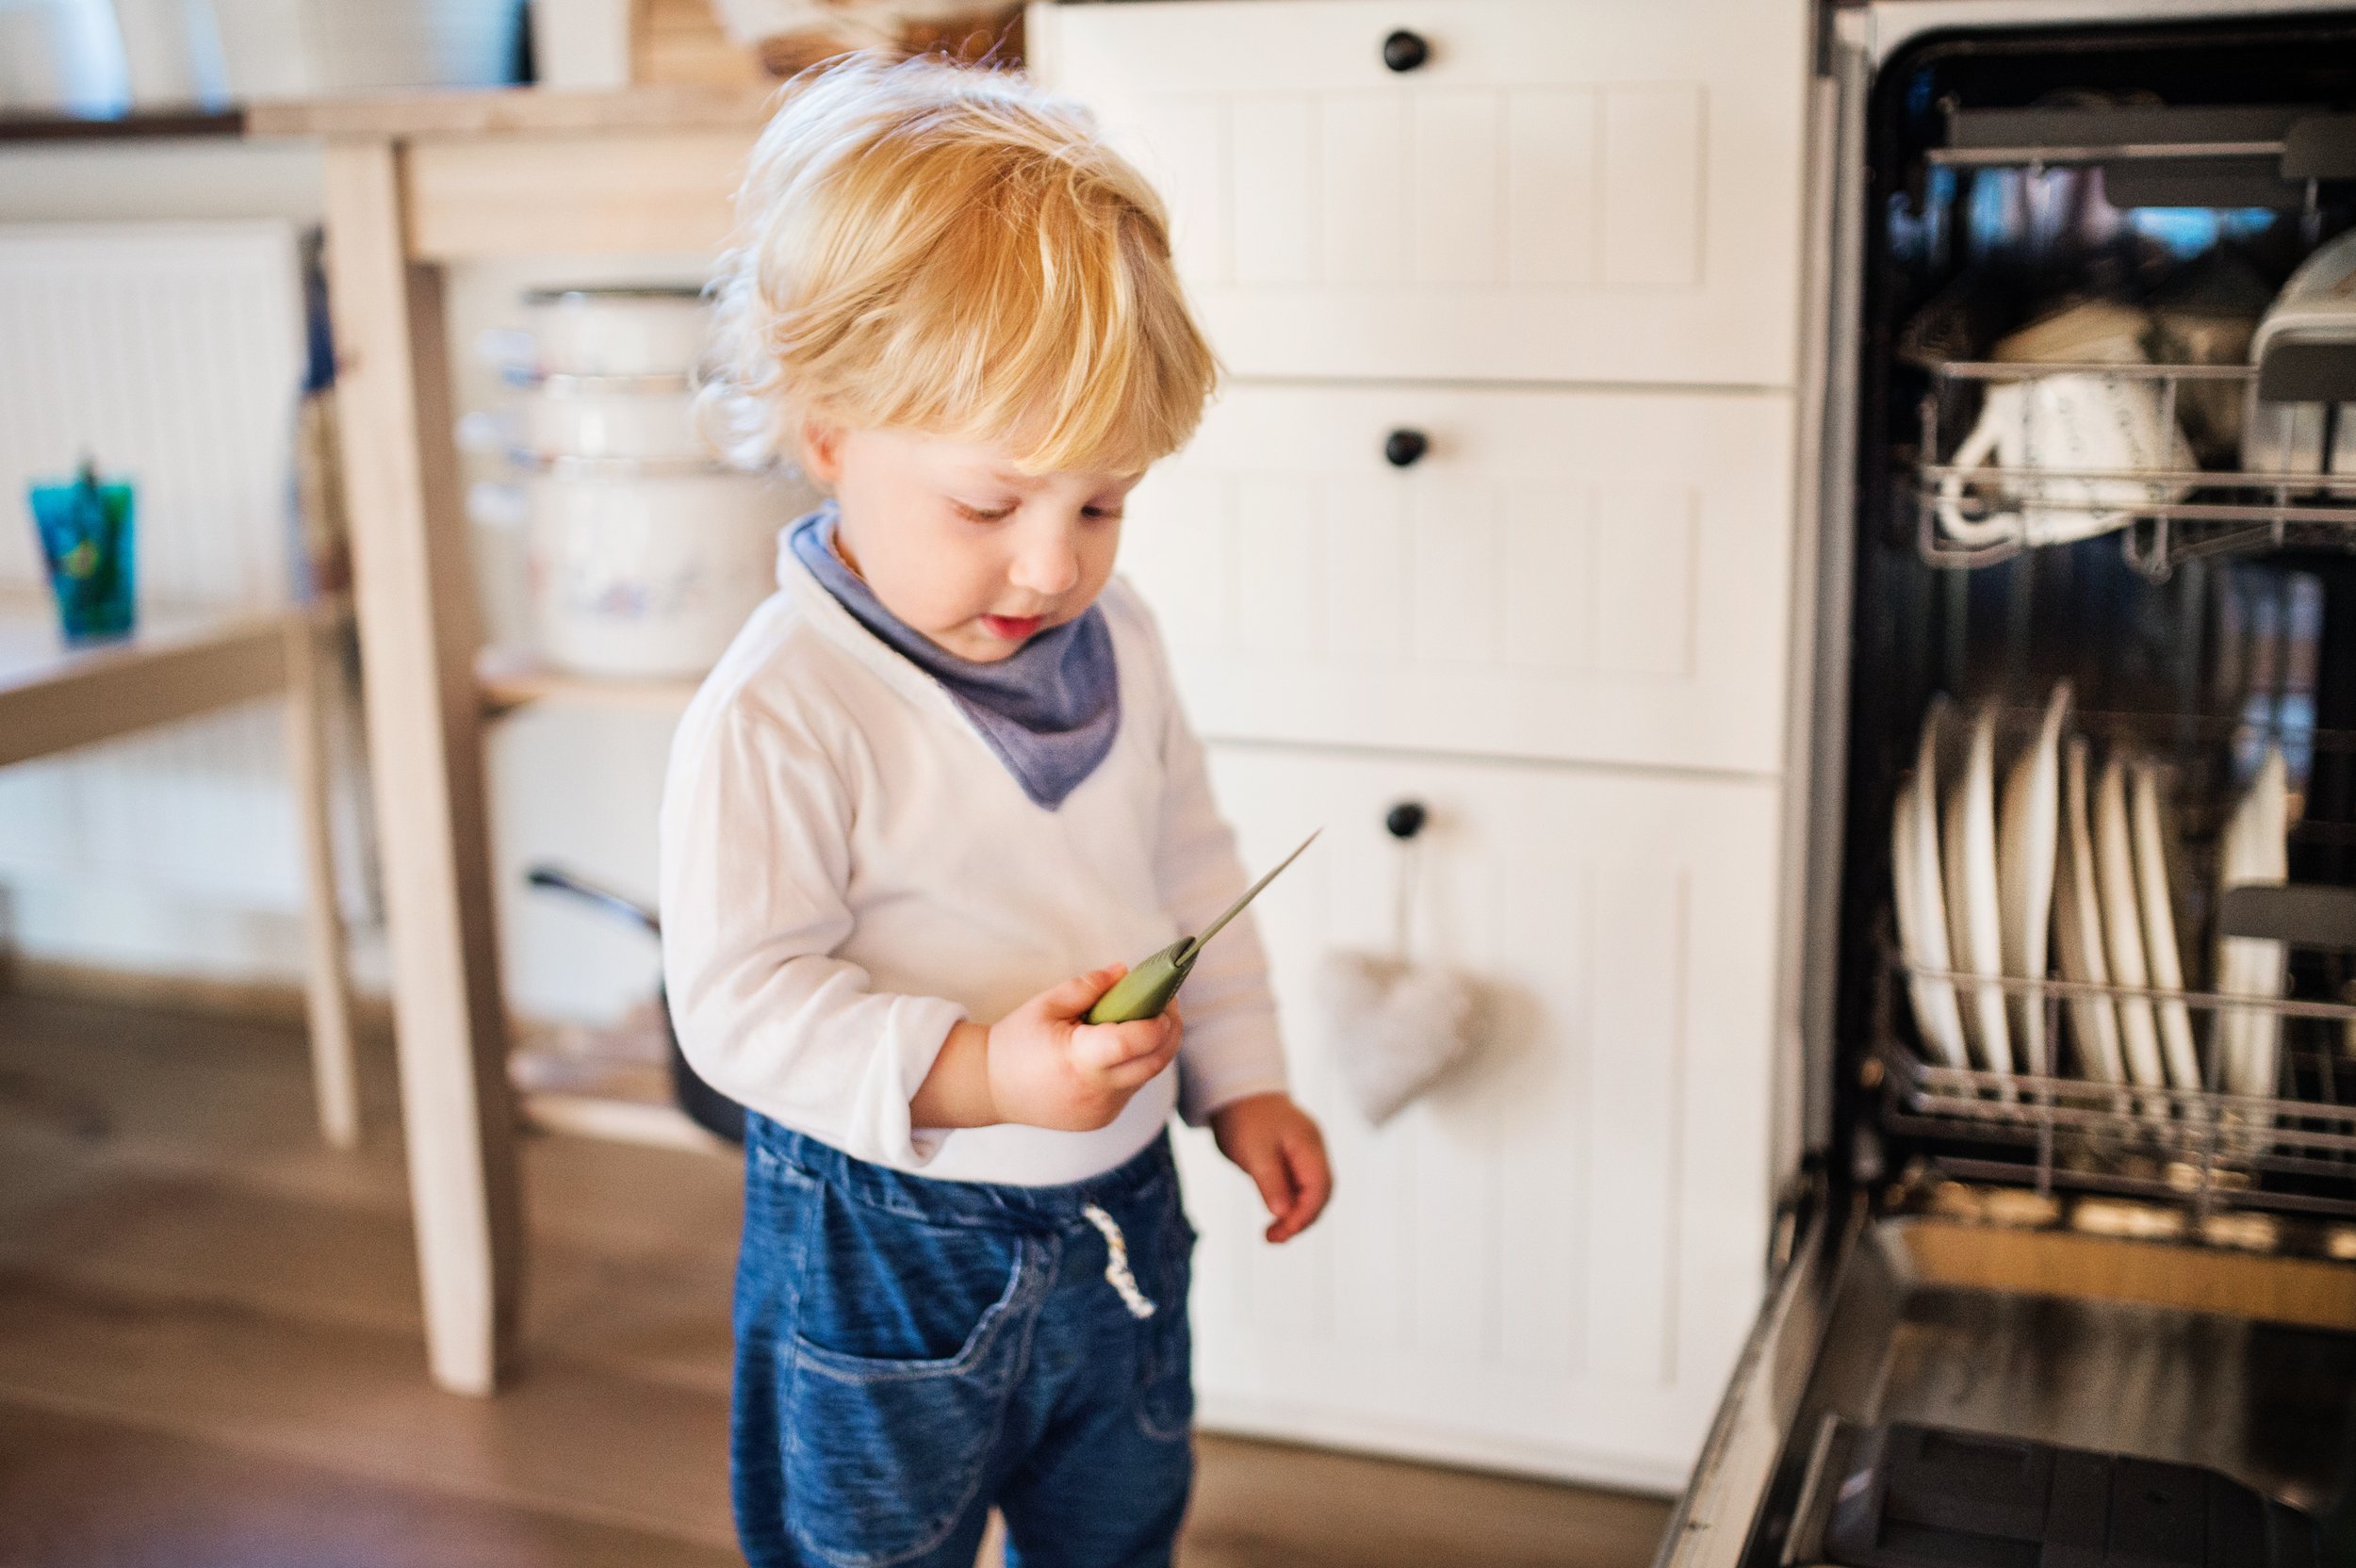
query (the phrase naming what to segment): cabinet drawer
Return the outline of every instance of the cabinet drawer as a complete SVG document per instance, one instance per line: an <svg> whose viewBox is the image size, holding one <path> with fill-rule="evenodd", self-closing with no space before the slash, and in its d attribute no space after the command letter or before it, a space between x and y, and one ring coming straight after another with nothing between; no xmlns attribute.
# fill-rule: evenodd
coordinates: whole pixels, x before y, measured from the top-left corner
<svg viewBox="0 0 2356 1568"><path fill-rule="evenodd" d="M1759 780L1661 779L1521 765L1390 761L1229 745L1213 747L1214 785L1252 864L1268 863L1318 825L1321 840L1256 906L1274 971L1296 1091L1327 1130L1338 1193L1320 1226L1285 1248L1268 1248L1257 1194L1198 1136L1185 1139L1188 1201L1204 1234L1194 1298L1198 1383L1212 1425L1635 1485L1676 1486L1691 1462L1759 1298L1766 1231L1777 785ZM1481 1053L1379 1131L1366 1125L1343 1094L1317 977L1320 959L1336 946L1388 949L1402 853L1382 827L1388 807L1410 798L1424 804L1411 950L1474 977L1486 999Z"/></svg>
<svg viewBox="0 0 2356 1568"><path fill-rule="evenodd" d="M1034 6L1030 31L1039 70L1098 110L1170 202L1179 259L1219 351L1237 373L1790 385L1795 378L1808 7L1785 0L1174 0L1114 6ZM1407 73L1385 67L1384 40L1402 29L1424 41L1429 58Z"/></svg>
<svg viewBox="0 0 2356 1568"><path fill-rule="evenodd" d="M1130 500L1121 566L1160 614L1193 718L1206 735L1773 773L1780 766L1792 501L1791 402L1783 394L1235 388L1214 405L1193 445L1152 473ZM1398 432L1422 439L1424 453L1404 468L1387 460Z"/></svg>

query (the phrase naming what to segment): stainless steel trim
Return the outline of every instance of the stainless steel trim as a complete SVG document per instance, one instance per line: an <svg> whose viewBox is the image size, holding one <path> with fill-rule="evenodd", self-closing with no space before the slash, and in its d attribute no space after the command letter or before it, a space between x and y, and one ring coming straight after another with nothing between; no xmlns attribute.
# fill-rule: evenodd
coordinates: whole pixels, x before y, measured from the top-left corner
<svg viewBox="0 0 2356 1568"><path fill-rule="evenodd" d="M1809 850L1811 797L1791 782L1805 776L1819 728L1813 693L1825 673L1818 625L1822 611L1821 564L1827 531L1824 504L1831 311L1840 105L1838 82L1828 75L1811 82L1808 132L1810 173L1806 189L1799 371L1795 399L1795 482L1790 517L1786 649L1786 698L1778 841L1779 908L1770 1152L1771 1168L1780 1178L1798 1170L1803 1151L1823 1148L1826 1131L1813 1115L1811 1086L1819 1066L1808 1045L1804 1007L1808 953L1807 924L1815 878Z"/></svg>
<svg viewBox="0 0 2356 1568"><path fill-rule="evenodd" d="M1738 1568L1750 1543L1762 1501L1775 1477L1820 1353L1844 1265L1861 1220L1861 1212L1841 1215L1821 1211L1810 1219L1805 1244L1772 1292L1740 1356L1693 1471L1656 1556L1653 1568Z"/></svg>
<svg viewBox="0 0 2356 1568"><path fill-rule="evenodd" d="M1844 1468L1850 1446L1840 1441L1842 1429L1838 1415L1829 1410L1820 1413L1806 1468L1802 1475L1792 1531L1780 1561L1785 1567L1821 1560L1822 1543L1834 1501L1834 1492L1825 1485L1828 1478ZM1836 1449L1840 1450L1843 1463L1834 1463Z"/></svg>
<svg viewBox="0 0 2356 1568"><path fill-rule="evenodd" d="M2123 380L2215 381L2248 382L2256 379L2257 368L2250 365L2221 364L2209 365L2097 362L1950 361L1938 363L1933 373L1944 379L1996 382L2017 382L2061 374L2093 375Z"/></svg>
<svg viewBox="0 0 2356 1568"><path fill-rule="evenodd" d="M2032 469L1964 468L1949 465L1924 464L1920 471L1923 480L1933 482L1948 479L1995 484L2009 493L2004 498L2055 510L2073 509L2102 512L2142 511L2141 506L2106 505L2101 502L2072 502L2037 494L2048 483L2109 481L2207 488L2266 491L2356 491L2356 473L2295 474L2261 471L2152 468L2107 469L2036 468ZM2174 504L2154 502L2151 506Z"/></svg>
<svg viewBox="0 0 2356 1568"><path fill-rule="evenodd" d="M1866 8L1863 27L1872 64L1877 66L1920 36L1934 31L2015 27L2068 26L2092 23L2149 22L2165 23L2295 15L2346 9L2348 0L1875 0Z"/></svg>
<svg viewBox="0 0 2356 1568"><path fill-rule="evenodd" d="M1928 164L1965 168L2070 165L2150 160L2280 157L2287 148L2282 140L2260 141L2181 143L2120 143L2108 146L2074 145L2028 145L2009 147L1934 148L1923 154Z"/></svg>
<svg viewBox="0 0 2356 1568"><path fill-rule="evenodd" d="M1792 748L1787 788L1804 790L1799 870L1791 878L1800 907L1786 913L1802 949L1795 961L1802 1146L1820 1151L1830 1143L1836 1061L1840 894L1843 859L1847 736L1856 533L1857 437L1866 204L1863 177L1872 59L1849 26L1836 26L1829 45L1835 116L1825 244L1823 428L1815 451L1817 506L1802 522L1815 530L1812 667L1807 673L1808 743Z"/></svg>

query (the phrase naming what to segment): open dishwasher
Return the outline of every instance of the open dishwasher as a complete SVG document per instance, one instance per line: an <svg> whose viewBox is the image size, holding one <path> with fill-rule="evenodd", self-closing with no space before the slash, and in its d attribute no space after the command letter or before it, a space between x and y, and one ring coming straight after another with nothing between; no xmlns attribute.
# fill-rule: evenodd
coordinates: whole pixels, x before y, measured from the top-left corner
<svg viewBox="0 0 2356 1568"><path fill-rule="evenodd" d="M1801 1005L1809 1161L1782 1216L1778 1277L1661 1553L1664 1565L2286 1564L2356 1560L2356 10L2270 5L1920 0L1824 12L1824 397Z"/></svg>

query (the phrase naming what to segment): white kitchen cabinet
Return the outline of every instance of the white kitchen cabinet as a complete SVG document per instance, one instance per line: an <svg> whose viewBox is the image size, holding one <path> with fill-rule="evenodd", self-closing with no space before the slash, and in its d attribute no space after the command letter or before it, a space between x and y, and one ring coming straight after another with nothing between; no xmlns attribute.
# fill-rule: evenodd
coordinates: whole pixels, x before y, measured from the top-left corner
<svg viewBox="0 0 2356 1568"><path fill-rule="evenodd" d="M1325 839L1261 900L1296 1085L1331 1135L1340 1187L1329 1217L1287 1248L1267 1248L1257 1196L1199 1133L1181 1141L1198 1223L1197 1377L1206 1426L1602 1482L1680 1487L1759 1301L1769 1222L1780 834L1789 691L1808 8L1796 0L1146 0L1031 8L1034 68L1090 106L1169 200L1179 268L1229 378L1190 447L1157 466L1131 498L1121 564L1160 616L1183 692L1251 860L1266 865L1319 825ZM1400 852L1381 828L1390 804L1425 803L1415 956L1461 966L1489 999L1478 1058L1378 1132L1342 1096L1316 977L1333 947L1389 943Z"/></svg>
<svg viewBox="0 0 2356 1568"><path fill-rule="evenodd" d="M1038 69L1093 106L1170 201L1179 261L1219 350L1238 375L1490 379L1788 386L1796 379L1805 105L1810 11L1797 0L1166 0L1162 3L1034 8L1029 37ZM1404 73L1385 66L1383 41L1400 29L1416 35L1429 57Z"/></svg>
<svg viewBox="0 0 2356 1568"><path fill-rule="evenodd" d="M1293 1244L1267 1247L1257 1195L1198 1135L1182 1141L1189 1204L1203 1233L1192 1306L1203 1416L1213 1426L1581 1478L1669 1488L1680 1485L1759 1301L1770 1209L1767 1135L1777 786L1762 780L1658 779L1555 767L1342 757L1289 747L1214 746L1214 785L1252 864L1269 863L1316 825L1324 836L1255 906L1272 958L1296 1091L1326 1127L1339 1184L1328 1217ZM1336 945L1387 947L1403 851L1382 829L1387 808L1408 798L1427 806L1413 938L1415 956L1459 967L1481 986L1488 1018L1481 1053L1383 1130L1370 1129L1344 1099L1318 988L1318 961Z"/></svg>
<svg viewBox="0 0 2356 1568"><path fill-rule="evenodd" d="M1121 565L1159 612L1192 717L1206 735L1768 773L1781 766L1792 484L1792 401L1786 394L1296 387L1236 384L1213 407L1190 448L1157 467L1131 499ZM1420 437L1429 449L1404 468L1384 456L1394 432Z"/></svg>

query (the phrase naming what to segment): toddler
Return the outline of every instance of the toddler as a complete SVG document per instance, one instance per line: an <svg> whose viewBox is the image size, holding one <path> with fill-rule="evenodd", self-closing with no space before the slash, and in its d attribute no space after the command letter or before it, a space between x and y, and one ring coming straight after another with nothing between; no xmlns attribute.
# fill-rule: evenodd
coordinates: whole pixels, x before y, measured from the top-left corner
<svg viewBox="0 0 2356 1568"><path fill-rule="evenodd" d="M1331 1184L1317 1127L1288 1097L1263 952L1247 916L1206 949L1178 1006L1157 1020L1090 1027L1084 1015L1133 958L1203 928L1246 884L1147 609L1112 573L1129 489L1192 433L1217 370L1175 281L1160 203L1079 110L1002 73L855 59L797 82L757 144L717 295L715 360L704 399L744 461L793 458L835 498L785 534L779 582L704 684L677 731L661 821L665 978L681 1047L702 1076L748 1108L745 1212L734 1316L733 1492L742 1544L753 1565L971 1565L993 1505L1023 1568L1168 1564L1192 1478L1187 1289L1191 1243L1166 1128L1174 1107L1257 1183L1280 1243L1317 1218Z"/></svg>

